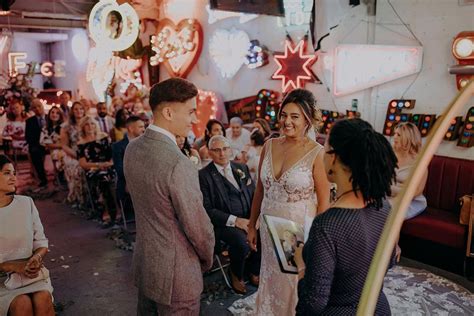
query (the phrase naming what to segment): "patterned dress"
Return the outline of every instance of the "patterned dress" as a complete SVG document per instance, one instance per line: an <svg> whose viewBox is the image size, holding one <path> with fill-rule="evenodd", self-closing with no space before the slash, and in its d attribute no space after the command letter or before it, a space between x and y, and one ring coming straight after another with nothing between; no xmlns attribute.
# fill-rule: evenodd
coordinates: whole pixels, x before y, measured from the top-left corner
<svg viewBox="0 0 474 316"><path fill-rule="evenodd" d="M65 155L64 160L64 167L65 175L68 185L69 193L68 191L67 202L73 203L84 204L83 187L84 175L83 170L80 166L78 160L68 155ZM67 123L63 123L62 128L66 130L67 135L69 139L69 146L75 151L77 151L77 144L79 140L79 131L77 126Z"/></svg>
<svg viewBox="0 0 474 316"><path fill-rule="evenodd" d="M260 285L256 294L235 302L229 309L235 314L252 315L261 315L288 316L295 315L295 310L298 300L297 288L298 278L296 274L288 274L282 272L275 252L271 236L266 225L263 215L270 215L285 218L300 224L304 227L309 226L308 216L315 213L317 205L316 195L314 190L313 165L315 159L322 148L320 144L315 143L315 147L308 152L290 168L283 173L279 179L275 179L272 157L272 145L275 140L270 140L261 168L260 178L264 188L264 195L261 206L260 231L262 256L260 276Z"/></svg>
<svg viewBox="0 0 474 316"><path fill-rule="evenodd" d="M60 127L53 128L50 132L46 126L42 130L40 136L40 144L43 146L60 143ZM60 172L64 170L64 158L65 154L62 149L53 149L49 151L56 170Z"/></svg>
<svg viewBox="0 0 474 316"><path fill-rule="evenodd" d="M25 129L26 125L25 121L12 121L8 120L6 125L3 131L3 137L12 137L12 148L20 150L24 154L28 154L28 145L25 139Z"/></svg>

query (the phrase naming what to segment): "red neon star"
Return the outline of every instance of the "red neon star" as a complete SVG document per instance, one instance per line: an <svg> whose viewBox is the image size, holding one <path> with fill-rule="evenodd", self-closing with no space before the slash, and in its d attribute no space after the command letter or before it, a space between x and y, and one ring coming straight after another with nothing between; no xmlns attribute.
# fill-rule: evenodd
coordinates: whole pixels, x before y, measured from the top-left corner
<svg viewBox="0 0 474 316"><path fill-rule="evenodd" d="M311 66L316 62L316 55L304 55L305 41L302 40L293 48L290 41L286 41L284 54L276 55L274 57L275 62L278 64L278 68L272 76L272 79L277 80L282 80L282 92L285 93L288 91L298 88L303 88L306 80L314 83L315 77L311 70Z"/></svg>

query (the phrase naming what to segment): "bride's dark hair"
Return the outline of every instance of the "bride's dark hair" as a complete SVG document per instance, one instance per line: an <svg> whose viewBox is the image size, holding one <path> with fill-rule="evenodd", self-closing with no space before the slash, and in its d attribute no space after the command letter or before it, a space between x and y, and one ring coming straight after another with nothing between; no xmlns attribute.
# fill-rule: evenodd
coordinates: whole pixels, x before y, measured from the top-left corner
<svg viewBox="0 0 474 316"><path fill-rule="evenodd" d="M310 127L312 126L315 130L317 132L322 119L320 110L316 108L316 100L312 92L305 89L295 89L288 93L282 102L281 106L279 110L278 117L280 118L282 111L287 104L292 103L299 105L308 121Z"/></svg>

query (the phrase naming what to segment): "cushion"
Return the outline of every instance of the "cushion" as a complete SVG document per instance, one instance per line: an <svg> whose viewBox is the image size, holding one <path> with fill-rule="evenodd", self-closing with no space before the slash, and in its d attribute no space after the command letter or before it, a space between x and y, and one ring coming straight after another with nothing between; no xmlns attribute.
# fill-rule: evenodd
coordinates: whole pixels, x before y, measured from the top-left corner
<svg viewBox="0 0 474 316"><path fill-rule="evenodd" d="M465 246L467 226L459 225L459 216L451 212L440 209L438 209L428 206L428 208L420 215L404 222L401 233L405 234L426 240L456 248L464 249Z"/></svg>

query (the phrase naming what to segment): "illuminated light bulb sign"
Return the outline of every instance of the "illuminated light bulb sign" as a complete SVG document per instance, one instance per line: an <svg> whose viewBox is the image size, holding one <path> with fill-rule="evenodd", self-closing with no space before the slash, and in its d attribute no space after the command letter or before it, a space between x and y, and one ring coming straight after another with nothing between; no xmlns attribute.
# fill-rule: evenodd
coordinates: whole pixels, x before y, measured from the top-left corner
<svg viewBox="0 0 474 316"><path fill-rule="evenodd" d="M311 19L312 11L314 0L284 0L283 3L285 14L284 18L278 17L278 25L281 27L289 27L289 29L295 29L304 27L309 26Z"/></svg>
<svg viewBox="0 0 474 316"><path fill-rule="evenodd" d="M244 31L233 28L232 30L219 29L215 31L210 40L209 47L209 51L211 58L218 68L222 77L225 78L232 78L246 61L247 59L247 55L250 45L250 40L248 36Z"/></svg>
<svg viewBox="0 0 474 316"><path fill-rule="evenodd" d="M459 136L460 128L462 127L463 123L462 117L460 116L453 118L453 120L452 120L449 128L444 137L444 140L451 141L456 140Z"/></svg>
<svg viewBox="0 0 474 316"><path fill-rule="evenodd" d="M335 111L323 110L321 112L322 118L322 122L320 123L319 130L322 134L328 134L330 129L334 123L336 121L344 117L344 114Z"/></svg>
<svg viewBox="0 0 474 316"><path fill-rule="evenodd" d="M431 130L435 123L437 118L435 114L422 114L420 117L420 121L418 127L420 131L422 137L423 137L427 136L430 130Z"/></svg>
<svg viewBox="0 0 474 316"><path fill-rule="evenodd" d="M306 82L315 82L317 78L312 71L311 67L316 61L316 56L312 54L308 55L303 54L307 46L307 36L305 39L300 41L294 46L290 40L286 40L285 45L285 53L274 55L274 59L278 66L278 68L272 76L272 79L282 81L282 92L285 93L298 88L303 88Z"/></svg>
<svg viewBox="0 0 474 316"><path fill-rule="evenodd" d="M358 118L362 117L361 116L360 112L352 110L346 110L346 117L349 119Z"/></svg>
<svg viewBox="0 0 474 316"><path fill-rule="evenodd" d="M471 107L466 115L465 121L463 126L460 132L460 136L457 145L463 147L470 147L474 146L474 107Z"/></svg>
<svg viewBox="0 0 474 316"><path fill-rule="evenodd" d="M139 33L139 18L136 12L131 5L127 3L119 4L114 0L100 0L92 9L89 16L89 32L96 45L104 49L112 51L121 51L127 49L136 41Z"/></svg>
<svg viewBox="0 0 474 316"><path fill-rule="evenodd" d="M196 115L199 123L193 124L193 131L196 136L204 135L205 130L208 120L212 119L216 119L217 110L219 105L217 104L218 100L216 93L212 91L199 90L197 100L197 110Z"/></svg>
<svg viewBox="0 0 474 316"><path fill-rule="evenodd" d="M279 108L279 104L277 101L278 96L279 96L278 92L271 90L267 89L263 89L258 92L257 97L255 109L255 118L263 118L269 122L272 129L278 127L278 120L277 116Z"/></svg>
<svg viewBox="0 0 474 316"><path fill-rule="evenodd" d="M194 19L188 19L182 20L176 25L170 19L161 19L157 29L157 35L151 36L151 48L155 55L150 58L150 65L155 66L161 63L164 65L170 76L185 78L195 65L201 53L202 49L203 33L202 28L198 21Z"/></svg>
<svg viewBox="0 0 474 316"><path fill-rule="evenodd" d="M333 94L337 96L349 94L382 84L399 78L414 74L421 70L423 51L422 47L378 45L354 45L344 44L336 47L333 58L325 58L325 68L332 72L333 86Z"/></svg>
<svg viewBox="0 0 474 316"><path fill-rule="evenodd" d="M249 69L253 69L261 67L267 64L268 64L268 54L267 50L265 46L261 46L258 40L251 40L250 42L250 46L247 53L245 63Z"/></svg>
<svg viewBox="0 0 474 316"><path fill-rule="evenodd" d="M411 114L403 114L402 111L404 109L413 109L415 105L415 100L406 100L394 99L389 102L389 104L384 125L383 134L387 136L394 136L394 130L397 124L401 122L408 122L411 118Z"/></svg>
<svg viewBox="0 0 474 316"><path fill-rule="evenodd" d="M48 77L65 77L65 65L66 65L64 60L55 60L54 63L48 61L44 61L40 66L40 72L43 76ZM15 76L19 74L19 70L29 67L23 60L28 57L27 53L23 52L11 52L13 53L8 53L9 71L10 76ZM34 76L37 63L33 61L32 65L27 72Z"/></svg>
<svg viewBox="0 0 474 316"><path fill-rule="evenodd" d="M449 67L449 72L456 75L456 82L458 90L465 86L469 81L469 80L474 78L474 31L465 31L458 34L454 40L452 46L452 52L458 63L459 64L455 66Z"/></svg>

